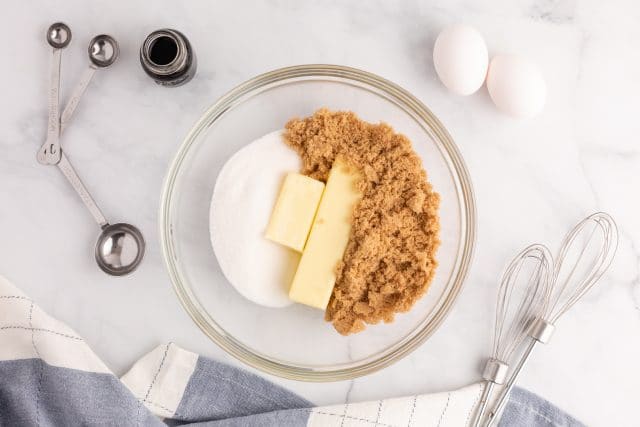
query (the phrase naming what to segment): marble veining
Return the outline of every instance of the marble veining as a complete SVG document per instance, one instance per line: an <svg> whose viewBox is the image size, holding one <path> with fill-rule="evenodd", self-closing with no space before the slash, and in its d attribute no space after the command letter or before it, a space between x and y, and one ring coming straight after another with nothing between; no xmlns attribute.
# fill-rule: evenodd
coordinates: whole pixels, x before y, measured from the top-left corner
<svg viewBox="0 0 640 427"><path fill-rule="evenodd" d="M5 44L0 75L0 153L0 273L12 280L49 312L74 328L116 373L123 373L135 359L158 344L173 341L190 350L236 364L197 329L178 303L164 268L160 252L157 219L161 185L168 163L185 134L205 109L234 86L259 73L283 66L305 63L336 63L365 69L396 82L418 96L446 125L466 159L475 186L479 217L477 251L465 288L446 322L422 347L395 365L368 377L331 384L310 384L274 379L321 405L456 389L479 379L483 359L489 351L495 294L502 267L519 249L536 240L556 248L567 229L584 216L596 210L606 210L618 220L621 234L619 254L604 281L563 319L552 342L536 352L519 383L556 403L589 425L636 425L637 388L640 381L640 223L638 219L640 176L638 101L640 97L640 4L634 1L516 0L481 1L463 0L346 2L331 0L304 3L280 0L244 2L105 1L29 2L10 0L2 4L2 26L14 40ZM116 280L99 272L91 257L97 228L56 169L39 166L34 157L46 134L46 94L49 51L44 39L45 28L56 19L70 24L75 41L64 51L62 65L62 100L87 66L86 45L92 36L105 31L120 42L121 58L114 66L97 74L61 142L108 218L130 222L140 227L149 243L146 259L134 275ZM449 94L437 80L430 57L434 39L444 26L458 21L474 25L485 35L490 53L525 53L540 65L550 89L545 111L533 120L519 121L500 115L492 105L485 88L467 99ZM166 89L155 85L140 69L136 52L147 33L167 25L186 32L198 54L199 70L195 80L180 88Z"/></svg>

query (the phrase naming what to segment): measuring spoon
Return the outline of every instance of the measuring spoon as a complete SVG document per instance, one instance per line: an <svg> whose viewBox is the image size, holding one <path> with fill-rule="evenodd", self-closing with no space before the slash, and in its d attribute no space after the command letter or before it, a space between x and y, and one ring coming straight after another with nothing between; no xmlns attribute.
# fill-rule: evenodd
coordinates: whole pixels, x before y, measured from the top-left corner
<svg viewBox="0 0 640 427"><path fill-rule="evenodd" d="M52 54L50 70L50 76L48 98L48 108L49 112L47 132L47 138L37 155L37 159L39 163L47 165L57 164L61 159L61 153L59 139L60 129L59 96L60 82L61 50L70 43L72 35L70 28L64 23L58 22L51 25L47 31L47 41L53 49Z"/></svg>
<svg viewBox="0 0 640 427"><path fill-rule="evenodd" d="M112 37L106 34L102 34L94 37L90 42L88 48L88 54L90 62L89 66L85 71L73 90L70 98L62 113L60 120L61 131L63 131L74 112L81 98L92 79L96 71L100 68L106 68L113 64L119 56L119 46L116 40Z"/></svg>
<svg viewBox="0 0 640 427"><path fill-rule="evenodd" d="M46 143L42 155L38 154L38 160L45 164L56 164L67 179L102 230L96 243L94 254L98 266L109 275L119 276L127 274L135 270L142 260L145 252L145 241L139 229L132 225L125 223L109 224L104 215L84 185L64 152L60 149L59 140L60 134L71 117L96 70L111 65L117 58L119 51L117 42L111 37L107 35L100 35L93 38L90 43L88 51L91 64L75 88L72 96L65 108L61 118L58 117L60 52L58 48L56 60L56 48L51 42L58 43L60 38L67 34L66 47L72 34L66 25L58 23L51 26L48 33L48 41L54 48L54 63L53 70L57 69L57 75L52 74L52 88L55 88L55 98L50 91L49 106L50 115L49 120L50 127L56 126L55 138L57 145L58 160L50 159L51 163L47 161L55 151ZM52 124L52 116L56 117Z"/></svg>
<svg viewBox="0 0 640 427"><path fill-rule="evenodd" d="M66 155L62 153L61 160L57 165L81 199L102 230L96 243L95 250L95 258L98 265L105 273L116 276L125 275L135 270L143 259L146 244L143 236L139 229L132 225L125 223L109 224L102 212L82 182Z"/></svg>

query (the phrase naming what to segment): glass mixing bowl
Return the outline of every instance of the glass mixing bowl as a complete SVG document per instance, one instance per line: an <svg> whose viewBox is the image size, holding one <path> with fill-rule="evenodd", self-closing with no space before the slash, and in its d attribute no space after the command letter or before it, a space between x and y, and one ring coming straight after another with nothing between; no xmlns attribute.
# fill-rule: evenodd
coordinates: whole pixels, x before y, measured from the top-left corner
<svg viewBox="0 0 640 427"><path fill-rule="evenodd" d="M280 69L256 77L240 85L218 100L193 127L177 152L166 177L161 203L160 222L162 245L165 262L179 300L197 325L217 344L236 358L263 371L291 379L314 381L329 381L347 379L371 373L400 359L426 340L444 320L459 293L471 261L475 238L475 204L469 175L459 152L445 128L417 98L396 85L373 74L347 67L327 65L306 65ZM241 147L268 133L282 128L290 118L308 116L321 107L337 110L351 110L364 120L375 123L384 121L411 140L416 151L421 157L431 183L440 196L441 244L438 254L439 267L428 292L408 313L398 314L392 324L369 325L365 331L351 336L341 336L323 318L324 312L298 304L278 309L262 307L243 298L226 280L219 267L210 243L209 226L210 202L217 176L225 161ZM251 259L242 259L247 268L251 268Z"/></svg>

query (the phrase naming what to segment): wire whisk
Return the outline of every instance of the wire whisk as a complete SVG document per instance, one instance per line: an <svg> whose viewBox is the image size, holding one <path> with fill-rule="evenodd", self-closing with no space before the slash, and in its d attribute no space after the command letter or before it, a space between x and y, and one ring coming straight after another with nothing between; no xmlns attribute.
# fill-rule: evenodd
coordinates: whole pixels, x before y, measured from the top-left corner
<svg viewBox="0 0 640 427"><path fill-rule="evenodd" d="M534 244L521 251L510 263L503 275L499 289L497 302L492 356L487 360L484 370L483 377L485 385L475 420L474 426L478 426L483 418L491 392L495 384L504 384L509 367L513 357L527 335L528 328L543 305L553 267L552 255L544 245Z"/></svg>
<svg viewBox="0 0 640 427"><path fill-rule="evenodd" d="M554 265L553 285L550 289L541 316L553 324L587 293L606 271L614 258L617 249L618 239L617 227L614 221L608 214L600 212L591 215L579 223L567 235L562 244ZM587 238L579 253L578 258L564 278L563 271L568 265L567 260L574 245L580 244L579 240L581 236L586 234ZM575 280L576 274L580 274L580 261L585 257L588 261L590 255L587 251L590 244L594 239L601 249L591 256L592 262L583 273L583 277L579 280Z"/></svg>
<svg viewBox="0 0 640 427"><path fill-rule="evenodd" d="M543 298L526 332L527 337L515 344L515 348L522 347L524 340L528 343L499 396L493 409L489 412L487 426L491 426L496 423L518 376L536 344L549 342L554 331L556 322L589 291L608 269L614 257L618 243L618 231L614 220L606 213L599 212L589 216L576 225L565 237L553 264L553 270L547 286L543 286Z"/></svg>

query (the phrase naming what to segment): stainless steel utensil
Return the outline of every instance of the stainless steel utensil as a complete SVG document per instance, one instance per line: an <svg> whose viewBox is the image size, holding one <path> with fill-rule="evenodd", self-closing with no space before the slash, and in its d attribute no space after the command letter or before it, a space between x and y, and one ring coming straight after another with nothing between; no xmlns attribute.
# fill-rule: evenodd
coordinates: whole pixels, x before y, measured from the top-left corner
<svg viewBox="0 0 640 427"><path fill-rule="evenodd" d="M519 374L537 343L548 343L554 331L556 322L592 288L607 270L611 263L617 249L618 239L617 227L614 220L606 213L599 212L589 216L576 225L566 236L555 259L553 273L545 292L543 302L528 330L528 343L488 417L487 427L495 425ZM574 251L575 260L568 259Z"/></svg>
<svg viewBox="0 0 640 427"><path fill-rule="evenodd" d="M95 248L95 258L98 265L105 273L116 276L125 275L135 270L142 260L145 252L145 240L139 229L132 225L125 223L109 224L102 212L78 176L68 159L63 153L61 160L57 165L83 202L102 230L98 238Z"/></svg>
<svg viewBox="0 0 640 427"><path fill-rule="evenodd" d="M75 88L72 96L65 108L61 119L58 115L59 105L59 57L58 61L57 76L52 76L52 83L55 79L55 97L50 96L49 117L50 127L56 127L55 138L57 149L53 151L53 146L47 145L41 158L39 151L38 160L43 160L42 164L56 164L67 179L102 230L98 238L95 249L95 258L99 267L108 274L118 276L127 274L135 270L142 260L145 252L145 242L142 234L139 229L132 225L124 223L109 224L104 215L84 185L67 157L60 147L59 136L74 113L80 99L97 68L106 67L110 65L117 59L119 51L117 42L109 35L100 35L93 38L89 45L88 51L91 64ZM51 39L60 38L64 31L70 36L70 29L65 24L55 24L50 27L49 34L53 34ZM56 162L52 155L58 153L59 158ZM51 123L52 117L57 123Z"/></svg>
<svg viewBox="0 0 640 427"><path fill-rule="evenodd" d="M90 42L88 48L88 54L90 62L89 66L82 75L80 80L76 85L68 102L61 116L60 121L61 132L63 131L74 112L81 98L96 72L100 68L106 68L113 64L119 56L119 46L116 40L112 37L104 33L93 38Z"/></svg>
<svg viewBox="0 0 640 427"><path fill-rule="evenodd" d="M473 426L479 426L484 416L488 401L495 385L502 385L506 380L510 364L517 355L517 351L527 334L527 329L534 317L539 311L548 286L549 278L553 265L552 255L546 247L535 243L521 251L511 262L503 275L499 289L496 310L493 350L492 355L487 361L483 373L485 385Z"/></svg>
<svg viewBox="0 0 640 427"><path fill-rule="evenodd" d="M61 61L61 51L70 43L72 35L70 28L64 23L58 22L51 25L47 31L47 41L53 49L52 52L48 97L48 109L49 113L47 131L47 139L40 149L37 155L37 160L42 164L51 165L59 163L61 159L61 153L59 141L60 127L59 104L60 75Z"/></svg>

